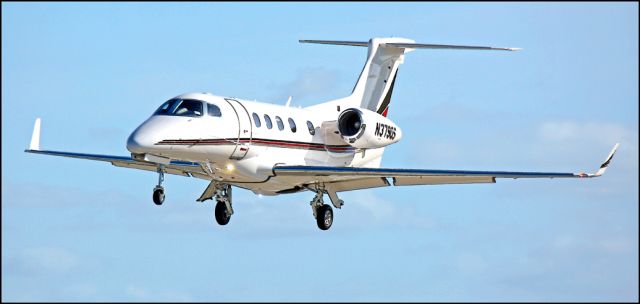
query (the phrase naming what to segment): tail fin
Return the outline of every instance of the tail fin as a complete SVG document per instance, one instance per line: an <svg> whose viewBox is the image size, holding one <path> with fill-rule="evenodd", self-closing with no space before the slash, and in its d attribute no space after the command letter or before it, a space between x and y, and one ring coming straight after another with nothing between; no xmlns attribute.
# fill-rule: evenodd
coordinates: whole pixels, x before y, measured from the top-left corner
<svg viewBox="0 0 640 304"><path fill-rule="evenodd" d="M413 40L402 38L372 38L368 42L346 41L308 40L300 40L301 43L309 43L356 46L368 46L367 60L350 96L337 100L314 106L338 106L338 108L359 107L374 111L384 116L387 114L398 70L398 66L404 62L404 54L412 51L417 48L438 49L496 50L516 51L520 49L514 48L501 48L478 46L443 45L429 44L417 44Z"/></svg>

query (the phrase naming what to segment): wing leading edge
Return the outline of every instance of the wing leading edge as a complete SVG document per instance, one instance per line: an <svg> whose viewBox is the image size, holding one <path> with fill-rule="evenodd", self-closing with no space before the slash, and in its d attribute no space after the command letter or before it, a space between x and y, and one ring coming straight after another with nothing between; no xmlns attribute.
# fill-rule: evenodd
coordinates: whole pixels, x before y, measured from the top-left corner
<svg viewBox="0 0 640 304"><path fill-rule="evenodd" d="M366 178L377 177L392 178L394 186L410 185L451 184L494 183L496 178L589 178L601 176L605 171L620 144L616 144L611 151L606 159L595 174L585 173L530 172L494 171L445 170L425 169L370 168L340 167L310 166L276 166L273 170L275 175L280 176L300 176Z"/></svg>

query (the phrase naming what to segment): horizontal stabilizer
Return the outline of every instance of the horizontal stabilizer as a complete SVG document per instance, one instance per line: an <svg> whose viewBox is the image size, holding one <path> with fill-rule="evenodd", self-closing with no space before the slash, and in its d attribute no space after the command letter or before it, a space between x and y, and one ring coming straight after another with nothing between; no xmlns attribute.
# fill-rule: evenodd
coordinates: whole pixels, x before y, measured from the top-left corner
<svg viewBox="0 0 640 304"><path fill-rule="evenodd" d="M449 45L439 44L432 44L388 42L379 44L384 47L392 47L408 49L447 49L470 50L492 50L515 51L521 50L521 48L496 47L482 46ZM358 46L364 47L368 46L368 42L356 41L345 41L323 40L299 40L300 43L307 43L322 44L335 45Z"/></svg>
<svg viewBox="0 0 640 304"><path fill-rule="evenodd" d="M385 46L389 46L401 48L410 48L417 49L415 48L430 49L449 49L472 50L496 50L513 51L517 51L522 49L520 48L493 47L483 46L474 46L452 45L429 44L409 43L386 43Z"/></svg>
<svg viewBox="0 0 640 304"><path fill-rule="evenodd" d="M320 40L299 40L300 43L308 43L321 44L338 45L357 46L366 47L368 46L368 42L345 41L340 41Z"/></svg>

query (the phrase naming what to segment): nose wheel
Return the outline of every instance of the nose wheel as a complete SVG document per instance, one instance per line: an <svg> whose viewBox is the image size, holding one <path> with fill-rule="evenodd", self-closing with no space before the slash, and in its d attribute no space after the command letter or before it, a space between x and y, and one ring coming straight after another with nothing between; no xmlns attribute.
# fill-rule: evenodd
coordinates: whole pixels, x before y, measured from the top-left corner
<svg viewBox="0 0 640 304"><path fill-rule="evenodd" d="M153 192L153 202L157 205L162 205L165 199L165 196L164 189L161 185L164 179L164 168L163 166L159 166L157 171L159 175L158 184L154 189Z"/></svg>
<svg viewBox="0 0 640 304"><path fill-rule="evenodd" d="M157 205L162 205L165 199L164 188L160 186L156 186L153 191L153 202Z"/></svg>

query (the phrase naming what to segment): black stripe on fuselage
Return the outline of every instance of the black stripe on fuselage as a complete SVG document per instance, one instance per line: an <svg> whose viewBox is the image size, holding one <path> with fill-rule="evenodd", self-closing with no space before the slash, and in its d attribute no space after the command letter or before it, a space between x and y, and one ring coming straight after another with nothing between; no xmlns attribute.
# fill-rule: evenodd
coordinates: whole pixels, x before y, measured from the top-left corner
<svg viewBox="0 0 640 304"><path fill-rule="evenodd" d="M250 138L225 138L221 139L176 139L162 140L154 145L233 145L249 143L253 145L282 147L285 148L293 148L313 150L324 150L344 152L351 152L355 149L348 145L325 145L321 143L316 143L292 141L279 140L255 138L250 139Z"/></svg>

